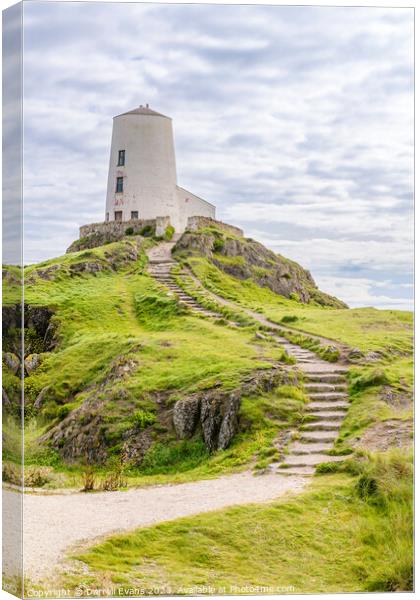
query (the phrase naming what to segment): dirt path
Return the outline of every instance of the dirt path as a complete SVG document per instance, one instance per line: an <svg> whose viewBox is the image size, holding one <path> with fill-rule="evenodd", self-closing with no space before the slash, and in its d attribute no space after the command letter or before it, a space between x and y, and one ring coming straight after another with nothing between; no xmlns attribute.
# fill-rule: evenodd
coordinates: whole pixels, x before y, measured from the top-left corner
<svg viewBox="0 0 420 600"><path fill-rule="evenodd" d="M86 494L80 493L65 495L48 495L24 494L24 552L25 574L32 583L45 579L57 571L57 565L63 566L63 561L70 550L87 542L91 544L96 540L117 532L132 530L136 528L236 505L274 500L287 492L301 490L306 483L303 477L280 477L275 474L255 476L248 472L214 479L175 485L167 485L133 489L123 492ZM4 555L7 573L17 572L18 562L13 560L13 552L7 551L16 547L14 539L4 539ZM3 494L4 519L11 518L19 498L16 492L5 490Z"/></svg>

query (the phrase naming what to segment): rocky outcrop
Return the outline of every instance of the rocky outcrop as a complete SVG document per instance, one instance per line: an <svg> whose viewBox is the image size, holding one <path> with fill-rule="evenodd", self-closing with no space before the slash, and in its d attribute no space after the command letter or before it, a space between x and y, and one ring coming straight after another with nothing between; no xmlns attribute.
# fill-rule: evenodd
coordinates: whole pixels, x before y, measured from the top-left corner
<svg viewBox="0 0 420 600"><path fill-rule="evenodd" d="M271 369L267 371L260 371L245 379L240 387L232 392L228 392L221 390L210 390L205 393L199 394L177 401L173 410L173 424L178 437L182 439L191 438L200 427L207 448L210 452L227 448L238 431L240 424L239 415L242 397L253 393L270 391L282 383L288 382L296 385L297 377L293 372L277 369Z"/></svg>
<svg viewBox="0 0 420 600"><path fill-rule="evenodd" d="M29 355L24 359L25 372L26 370L27 375L31 375L32 372L38 368L41 363L42 359L42 355L34 353Z"/></svg>
<svg viewBox="0 0 420 600"><path fill-rule="evenodd" d="M10 352L4 352L3 355L3 360L6 366L10 371L14 375L18 373L21 364L19 358L14 353Z"/></svg>
<svg viewBox="0 0 420 600"><path fill-rule="evenodd" d="M187 231L178 241L173 251L175 256L201 256L210 260L217 268L238 279L251 280L261 287L267 287L277 294L306 303L312 301L324 306L330 306L340 308L346 308L345 304L336 298L322 292L317 287L309 271L302 268L299 264L273 252L258 242L249 238L237 237L221 230L207 228L195 232Z"/></svg>
<svg viewBox="0 0 420 600"><path fill-rule="evenodd" d="M200 419L201 403L200 398L196 397L192 397L178 402L175 404L173 414L173 424L176 432L179 438L184 439L190 438L194 433Z"/></svg>
<svg viewBox="0 0 420 600"><path fill-rule="evenodd" d="M57 324L53 318L54 314L52 310L48 307L25 304L23 313L24 337L24 351L25 357L32 353L47 352L53 350L58 343ZM20 303L12 306L4 306L2 311L3 323L3 347L4 351L16 354L18 357L22 355L22 342L21 337L22 329L22 307Z"/></svg>
<svg viewBox="0 0 420 600"><path fill-rule="evenodd" d="M40 392L37 397L34 403L34 408L38 410L42 407L45 402L47 398L48 392L51 388L50 386L45 386Z"/></svg>

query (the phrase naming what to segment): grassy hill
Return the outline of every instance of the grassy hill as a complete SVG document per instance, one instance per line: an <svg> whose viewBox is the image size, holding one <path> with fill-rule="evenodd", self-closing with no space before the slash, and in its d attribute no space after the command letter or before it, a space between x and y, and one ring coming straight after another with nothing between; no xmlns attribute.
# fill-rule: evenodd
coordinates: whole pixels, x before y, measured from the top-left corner
<svg viewBox="0 0 420 600"><path fill-rule="evenodd" d="M158 241L137 236L78 251L25 268L26 331L25 382L25 483L47 488L78 487L107 489L208 478L265 464L278 434L301 423L306 399L299 373L290 374L290 359L264 334L265 328L249 311L287 328L291 340L322 353L322 340L333 345L343 361L348 359L351 405L334 449L338 455L354 450L351 460L323 468L303 497L269 505L240 508L178 521L133 533L98 546L82 557L92 571L85 580L179 585L189 584L295 586L297 592L409 589L411 580L411 536L412 340L412 313L348 308L343 302L319 291L308 271L252 241L209 228L185 234L174 248L177 276L186 290L214 308L220 298L222 318L203 318L185 308L147 273L147 251ZM219 402L232 393L240 394L239 427L228 448L210 452L199 429L188 439L180 439L173 425L173 410L177 401L209 396ZM15 267L6 267L4 353L5 478L14 483L19 461L19 378L16 370L18 274ZM308 572L303 584L295 561L305 554ZM249 385L251 381L262 381L276 371L275 385ZM253 561L244 560L243 548L249 548Z"/></svg>

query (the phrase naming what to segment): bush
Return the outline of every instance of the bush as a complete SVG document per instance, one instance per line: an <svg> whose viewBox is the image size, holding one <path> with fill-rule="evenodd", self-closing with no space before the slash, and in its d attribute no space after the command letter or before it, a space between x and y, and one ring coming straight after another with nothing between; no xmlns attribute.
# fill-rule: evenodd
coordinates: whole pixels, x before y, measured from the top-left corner
<svg viewBox="0 0 420 600"><path fill-rule="evenodd" d="M93 465L88 465L83 468L82 474L82 481L83 485L82 492L88 492L95 490L96 478L95 471Z"/></svg>
<svg viewBox="0 0 420 600"><path fill-rule="evenodd" d="M121 488L126 487L127 482L124 476L124 466L120 456L119 458L111 459L110 464L111 470L105 477L102 482L100 486L102 491L115 491Z"/></svg>
<svg viewBox="0 0 420 600"><path fill-rule="evenodd" d="M156 421L156 415L150 411L138 410L132 415L132 422L137 425L139 429L143 429L150 425L154 424Z"/></svg>
<svg viewBox="0 0 420 600"><path fill-rule="evenodd" d="M175 232L175 228L171 225L168 225L165 230L164 236L164 240L168 241L172 240L173 236Z"/></svg>
<svg viewBox="0 0 420 600"><path fill-rule="evenodd" d="M145 225L140 231L140 235L144 237L152 237L154 234L154 228L150 225Z"/></svg>
<svg viewBox="0 0 420 600"><path fill-rule="evenodd" d="M56 417L63 420L77 405L78 407L78 403L67 403L57 408Z"/></svg>
<svg viewBox="0 0 420 600"><path fill-rule="evenodd" d="M296 302L300 302L300 298L298 294L295 292L291 292L289 296L290 299L296 301Z"/></svg>
<svg viewBox="0 0 420 600"><path fill-rule="evenodd" d="M33 466L28 468L25 472L24 478L25 486L32 487L42 487L50 481L50 477L52 469L48 467L37 467Z"/></svg>
<svg viewBox="0 0 420 600"><path fill-rule="evenodd" d="M213 252L221 252L222 249L223 251L224 245L224 240L221 238L216 238L213 243Z"/></svg>
<svg viewBox="0 0 420 600"><path fill-rule="evenodd" d="M134 234L134 228L130 226L131 227L128 227L125 231L125 235L128 235L129 236Z"/></svg>
<svg viewBox="0 0 420 600"><path fill-rule="evenodd" d="M295 315L286 315L282 317L281 322L283 323L287 323L296 322L298 319L299 318Z"/></svg>
<svg viewBox="0 0 420 600"><path fill-rule="evenodd" d="M3 462L2 469L2 476L3 482L7 482L12 484L22 486L22 471L20 466L11 463Z"/></svg>

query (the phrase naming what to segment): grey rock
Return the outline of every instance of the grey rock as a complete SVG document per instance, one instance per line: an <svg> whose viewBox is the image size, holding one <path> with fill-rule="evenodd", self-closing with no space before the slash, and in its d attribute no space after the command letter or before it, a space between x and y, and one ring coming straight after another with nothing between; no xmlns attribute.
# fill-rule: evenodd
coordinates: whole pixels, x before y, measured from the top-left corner
<svg viewBox="0 0 420 600"><path fill-rule="evenodd" d="M77 275L85 273L92 274L96 275L96 273L106 270L107 266L103 264L98 261L82 261L69 266L70 275Z"/></svg>
<svg viewBox="0 0 420 600"><path fill-rule="evenodd" d="M150 432L146 431L143 431L139 433L137 428L126 433L125 438L126 438L123 444L121 458L124 463L130 463L134 465L140 465L146 453L151 446L153 441Z"/></svg>
<svg viewBox="0 0 420 600"><path fill-rule="evenodd" d="M201 405L200 418L203 435L205 443L210 452L218 450L219 438L219 433L223 417L221 407L222 409L223 399L219 396L209 395L202 398Z"/></svg>
<svg viewBox="0 0 420 600"><path fill-rule="evenodd" d="M238 430L239 424L239 420L238 416L241 400L240 392L233 392L230 396L226 406L218 437L218 441L217 448L223 450L227 448Z"/></svg>
<svg viewBox="0 0 420 600"><path fill-rule="evenodd" d="M13 353L9 352L5 352L3 355L4 362L9 370L14 374L17 374L19 370L20 365L20 361L18 357L18 356Z"/></svg>
<svg viewBox="0 0 420 600"><path fill-rule="evenodd" d="M198 397L194 397L183 400L180 400L175 404L173 412L173 422L177 436L182 439L186 439L191 438L195 431L200 418L200 408L201 402Z"/></svg>
<svg viewBox="0 0 420 600"><path fill-rule="evenodd" d="M32 372L38 368L41 363L42 359L42 355L34 353L35 354L31 354L24 359L24 364L26 373L30 376Z"/></svg>
<svg viewBox="0 0 420 600"><path fill-rule="evenodd" d="M379 352L371 351L367 353L365 359L368 362L376 362L382 359L382 355Z"/></svg>
<svg viewBox="0 0 420 600"><path fill-rule="evenodd" d="M6 408L10 408L11 406L11 402L4 388L2 388L2 406Z"/></svg>
<svg viewBox="0 0 420 600"><path fill-rule="evenodd" d="M50 386L45 386L40 392L37 397L34 403L34 408L36 409L40 409L45 401L47 394L50 389Z"/></svg>
<svg viewBox="0 0 420 600"><path fill-rule="evenodd" d="M255 338L259 340L266 340L266 336L265 336L261 333L257 331L255 334Z"/></svg>
<svg viewBox="0 0 420 600"><path fill-rule="evenodd" d="M348 359L351 360L359 360L365 357L364 353L358 348L352 348L349 353L348 355Z"/></svg>

